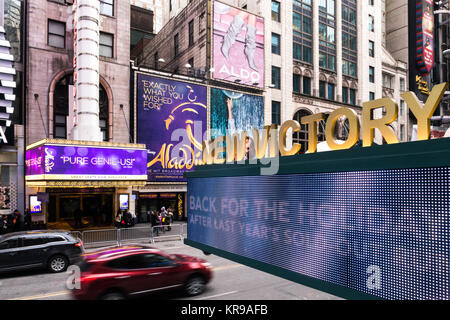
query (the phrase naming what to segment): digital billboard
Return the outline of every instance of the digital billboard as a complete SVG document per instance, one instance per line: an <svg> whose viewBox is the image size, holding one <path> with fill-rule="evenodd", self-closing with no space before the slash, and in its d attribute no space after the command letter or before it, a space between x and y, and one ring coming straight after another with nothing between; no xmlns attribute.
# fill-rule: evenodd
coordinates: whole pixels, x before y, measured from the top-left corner
<svg viewBox="0 0 450 320"><path fill-rule="evenodd" d="M136 84L137 141L146 145L148 152L148 180L155 182L182 182L187 180L182 176L184 172L192 171L202 155L202 141L207 128L206 120L207 116L207 90L206 86L137 73Z"/></svg>
<svg viewBox="0 0 450 320"><path fill-rule="evenodd" d="M212 87L210 96L211 112L211 126L210 124L212 138L238 132L247 131L250 136L253 128L260 129L264 127L264 100L262 96L253 95L217 88Z"/></svg>
<svg viewBox="0 0 450 320"><path fill-rule="evenodd" d="M213 1L213 46L212 51L214 72L212 76L216 79L239 83L264 88L264 19L248 12L225 4L217 1Z"/></svg>
<svg viewBox="0 0 450 320"><path fill-rule="evenodd" d="M426 75L430 73L434 65L434 5L432 0L416 0L416 57L419 73L422 75Z"/></svg>
<svg viewBox="0 0 450 320"><path fill-rule="evenodd" d="M122 149L114 148L68 145L59 145L45 144L26 151L25 168L26 180L30 181L35 180L112 180L145 180L146 176L146 167L147 155L146 150L126 148Z"/></svg>
<svg viewBox="0 0 450 320"><path fill-rule="evenodd" d="M449 299L450 259L450 220L449 189L450 167L342 172L293 174L264 176L193 177L188 180L188 240L227 252L269 266L386 299Z"/></svg>

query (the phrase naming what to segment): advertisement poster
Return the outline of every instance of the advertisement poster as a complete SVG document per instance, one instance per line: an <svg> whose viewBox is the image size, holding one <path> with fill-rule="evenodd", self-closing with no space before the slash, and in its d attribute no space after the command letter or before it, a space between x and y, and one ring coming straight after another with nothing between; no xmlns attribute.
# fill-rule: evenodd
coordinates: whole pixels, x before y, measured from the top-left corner
<svg viewBox="0 0 450 320"><path fill-rule="evenodd" d="M31 180L51 179L52 180L126 180L143 180L146 176L146 150L138 149L121 149L66 145L45 145L26 151L25 169L26 179Z"/></svg>
<svg viewBox="0 0 450 320"><path fill-rule="evenodd" d="M138 74L136 84L137 90L136 97L137 119L137 142L146 145L148 153L148 181L159 182L186 182L183 176L184 172L194 170L196 162L201 161L202 155L202 142L206 132L207 104L207 90L205 86L141 74Z"/></svg>
<svg viewBox="0 0 450 320"><path fill-rule="evenodd" d="M11 209L10 204L10 187L2 186L0 188L0 211L1 213L4 209L5 211L5 213L10 213Z"/></svg>
<svg viewBox="0 0 450 320"><path fill-rule="evenodd" d="M232 134L236 132L240 133L243 131L247 131L250 136L253 128L262 129L264 125L264 101L262 96L251 95L222 89L216 88L211 88L211 137L223 136L227 134Z"/></svg>
<svg viewBox="0 0 450 320"><path fill-rule="evenodd" d="M419 0L417 4L417 35L416 33L417 41L417 61L419 69L419 72L423 75L429 74L433 68L434 62L434 16L433 1L429 0Z"/></svg>
<svg viewBox="0 0 450 320"><path fill-rule="evenodd" d="M249 12L232 7L217 1L214 2L213 37L213 77L220 80L224 80L264 88L264 19Z"/></svg>

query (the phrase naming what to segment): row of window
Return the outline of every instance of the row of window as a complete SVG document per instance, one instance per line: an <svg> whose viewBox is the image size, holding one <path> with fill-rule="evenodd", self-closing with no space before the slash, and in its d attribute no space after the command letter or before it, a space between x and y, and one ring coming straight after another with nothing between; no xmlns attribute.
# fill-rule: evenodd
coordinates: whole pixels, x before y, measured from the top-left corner
<svg viewBox="0 0 450 320"><path fill-rule="evenodd" d="M58 21L49 19L48 22L48 33L47 45L58 48L66 48L66 23ZM100 32L99 43L99 52L100 56L106 57L113 58L114 46L114 35L109 33L104 32Z"/></svg>

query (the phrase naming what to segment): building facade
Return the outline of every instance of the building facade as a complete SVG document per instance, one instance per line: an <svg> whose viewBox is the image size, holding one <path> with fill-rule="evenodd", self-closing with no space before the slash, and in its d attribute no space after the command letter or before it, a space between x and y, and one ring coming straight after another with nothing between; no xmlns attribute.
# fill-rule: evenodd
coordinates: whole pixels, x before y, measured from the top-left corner
<svg viewBox="0 0 450 320"><path fill-rule="evenodd" d="M141 147L137 145L129 145L132 140L129 132L130 118L129 74L130 70L130 1L126 0L99 1L98 6L86 6L74 15L73 1L33 1L28 1L27 18L29 25L27 32L27 63L26 130L25 135L28 154L32 155L38 148L57 145L65 146L71 150L98 151L100 155L91 159L96 163L110 163L99 158L110 149L116 150ZM34 215L32 220L44 222L49 226L73 228L74 213L81 209L84 213L87 226L111 224L114 216L119 207L119 194L127 194L132 202L131 189L132 181L103 180L99 177L90 179L86 174L84 179L65 177L59 181L49 181L45 178L38 182L36 176L27 178L26 201L27 208L33 206L30 199L37 196L43 207L42 213ZM38 154L35 158L27 159L28 165L37 164L42 165L42 160ZM83 20L88 9L94 13L93 18ZM97 131L101 133L94 139L89 139L89 133ZM94 22L98 29L85 25L85 22ZM46 153L46 171L48 165L53 164ZM97 216L98 211L105 211L106 218ZM91 106L82 106L83 100L90 102ZM77 38L74 33L75 24L77 28ZM84 57L93 59L91 63ZM90 88L87 96L85 88ZM83 32L91 33L83 36ZM90 72L86 76L82 72ZM90 142L77 140L91 140Z"/></svg>
<svg viewBox="0 0 450 320"><path fill-rule="evenodd" d="M350 107L360 116L363 102L388 96L394 99L399 106L401 115L391 126L401 141L407 141L410 130L406 108L399 95L406 89L408 61L398 56L393 57L386 46L386 1L376 0L367 2L357 1L306 0L284 1L222 1L222 2L260 16L264 18L265 60L265 85L262 89L265 102L264 124L279 123L292 119L298 120L305 115L321 112L328 113L341 106ZM211 79L211 2L204 0L192 1L172 1L166 10L167 23L136 59L137 66L153 69ZM307 149L307 140L306 127L294 135L294 140L303 144L302 153ZM383 137L376 131L375 143L383 144ZM340 129L343 139L345 136L346 126L344 121ZM375 110L375 117L382 117L383 110ZM319 139L324 139L324 135L319 133ZM254 90L246 86L243 90ZM323 124L318 130L323 130Z"/></svg>

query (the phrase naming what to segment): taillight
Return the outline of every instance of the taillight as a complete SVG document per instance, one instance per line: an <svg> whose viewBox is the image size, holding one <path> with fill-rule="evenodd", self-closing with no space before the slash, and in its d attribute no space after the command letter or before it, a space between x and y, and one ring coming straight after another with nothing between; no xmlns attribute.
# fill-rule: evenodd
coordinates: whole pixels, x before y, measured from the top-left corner
<svg viewBox="0 0 450 320"><path fill-rule="evenodd" d="M78 247L82 247L83 244L81 240L79 242L75 243L75 246Z"/></svg>

